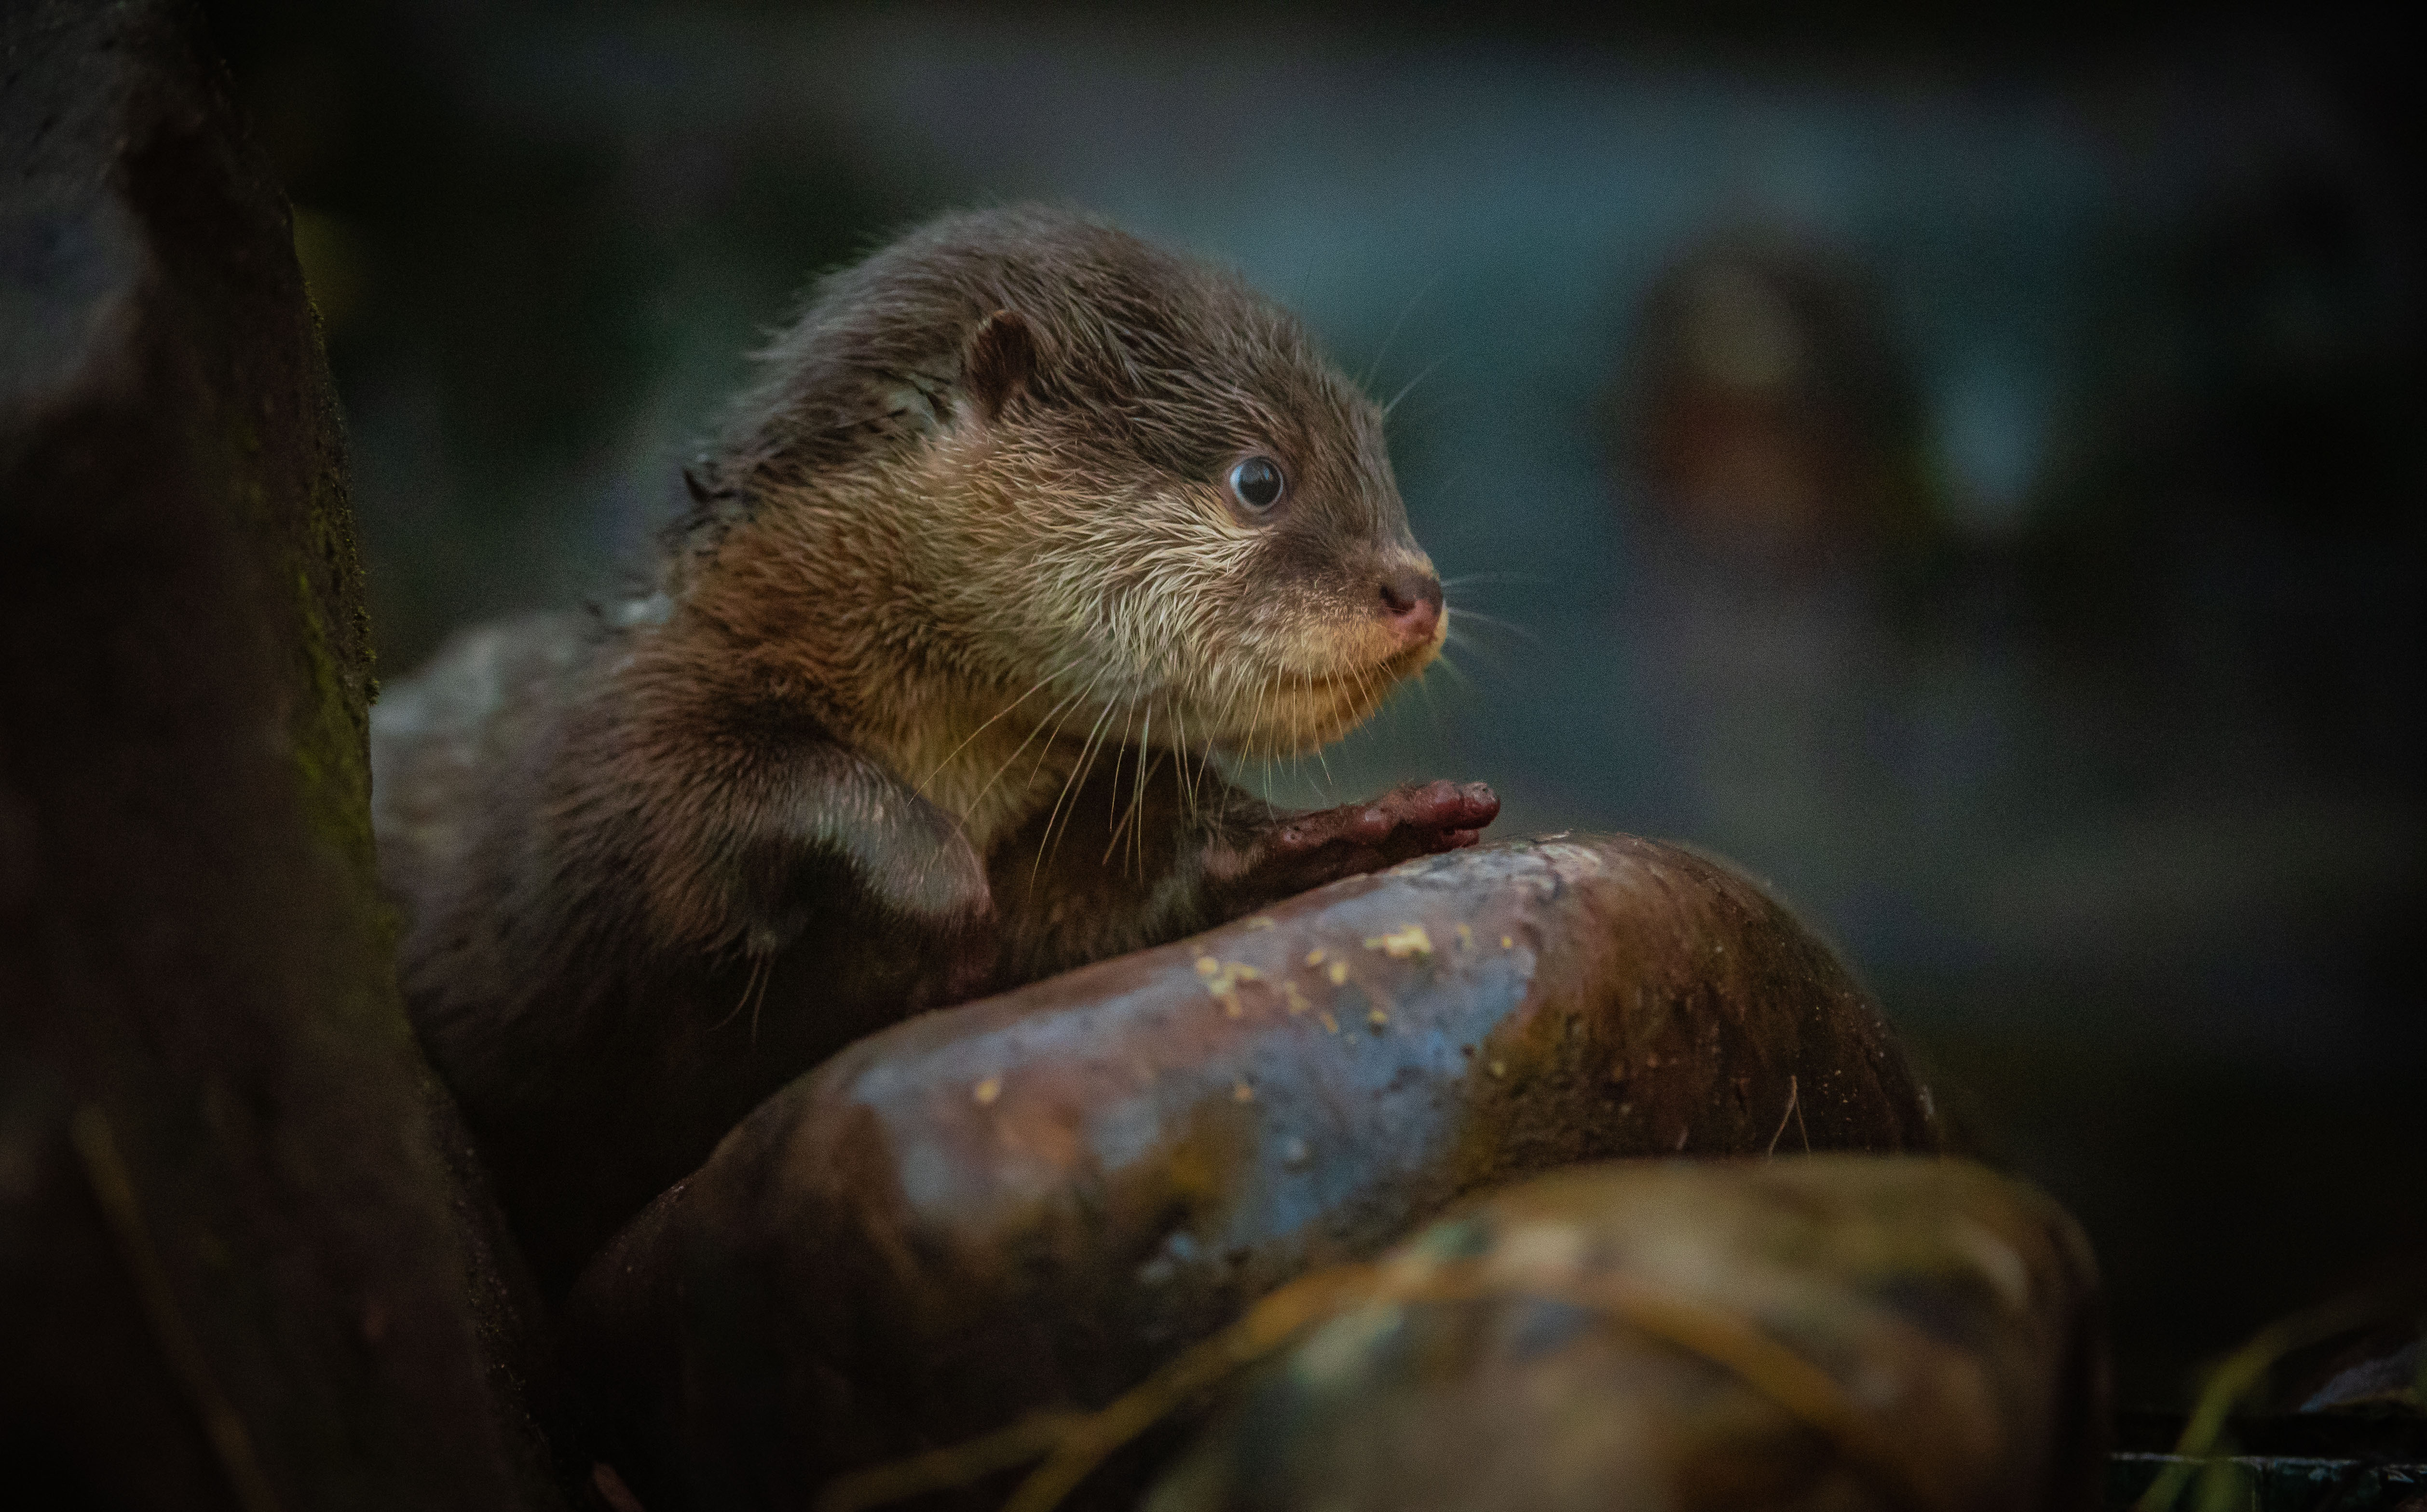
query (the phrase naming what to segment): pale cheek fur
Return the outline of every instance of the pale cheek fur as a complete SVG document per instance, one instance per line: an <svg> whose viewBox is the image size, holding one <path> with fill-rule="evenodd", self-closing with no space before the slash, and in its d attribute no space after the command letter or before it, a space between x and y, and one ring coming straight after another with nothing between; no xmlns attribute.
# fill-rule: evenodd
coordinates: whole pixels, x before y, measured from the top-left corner
<svg viewBox="0 0 2427 1512"><path fill-rule="evenodd" d="M1337 739L1367 716L1410 665L1392 665L1388 632L1321 591L1258 572L1258 533L1233 520L1214 492L1173 494L1142 481L1124 498L1051 445L961 436L939 450L936 494L960 502L945 534L926 545L953 562L928 579L958 585L948 610L977 631L977 642L1027 648L1049 686L1036 707L1077 705L1153 724L1154 743L1213 741L1259 753L1297 754Z"/></svg>

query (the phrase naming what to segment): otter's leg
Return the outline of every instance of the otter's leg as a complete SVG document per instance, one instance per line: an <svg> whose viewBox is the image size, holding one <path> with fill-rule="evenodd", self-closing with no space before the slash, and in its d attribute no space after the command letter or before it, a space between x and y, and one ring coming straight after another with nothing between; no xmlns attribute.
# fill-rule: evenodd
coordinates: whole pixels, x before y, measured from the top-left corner
<svg viewBox="0 0 2427 1512"><path fill-rule="evenodd" d="M1198 862L1210 924L1223 922L1277 901L1345 877L1367 873L1416 857L1471 846L1499 811L1499 801L1488 785L1438 782L1404 785L1368 802L1297 813L1268 810L1266 817L1209 831Z"/></svg>
<svg viewBox="0 0 2427 1512"><path fill-rule="evenodd" d="M1217 780L1184 788L1167 772L1142 784L1106 772L1081 786L1055 815L1038 818L994 848L987 864L1002 947L998 989L1106 957L1167 942L1336 880L1376 870L1404 860L1472 845L1499 810L1489 787L1441 782L1404 786L1365 803L1307 812L1283 811Z"/></svg>

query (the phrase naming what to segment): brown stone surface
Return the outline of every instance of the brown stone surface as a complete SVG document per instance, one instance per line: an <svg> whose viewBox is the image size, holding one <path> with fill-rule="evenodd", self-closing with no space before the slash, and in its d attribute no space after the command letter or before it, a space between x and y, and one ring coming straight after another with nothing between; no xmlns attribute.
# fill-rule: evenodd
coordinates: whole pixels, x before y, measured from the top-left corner
<svg viewBox="0 0 2427 1512"><path fill-rule="evenodd" d="M2084 1512L2099 1504L2107 1419L2104 1340L2094 1267L2078 1227L2040 1194L1965 1162L1826 1156L1761 1162L1613 1163L1559 1172L1489 1195L1394 1251L1368 1276L1311 1276L1301 1289L1354 1297L1229 1391L1211 1426L1143 1504L1144 1512L1221 1512L1312 1507L1352 1512L1577 1512L1637 1505L1685 1512Z"/></svg>
<svg viewBox="0 0 2427 1512"><path fill-rule="evenodd" d="M961 1438L1051 1405L1099 1405L1263 1293L1311 1267L1374 1253L1465 1191L1568 1162L1621 1155L1934 1147L1926 1104L1872 1003L1811 933L1743 878L1686 852L1624 837L1489 846L1331 886L1193 940L1097 965L993 1000L928 1015L865 1039L767 1102L613 1244L586 1275L568 1321L581 1376L621 1468L650 1508L791 1504L838 1469Z"/></svg>
<svg viewBox="0 0 2427 1512"><path fill-rule="evenodd" d="M24 1504L125 1508L516 1507L554 1502L510 1359L520 1322L482 1204L451 1176L433 1087L396 999L389 923L372 877L365 728L372 659L346 495L342 433L281 194L247 137L189 6L38 0L0 10L0 1455Z"/></svg>

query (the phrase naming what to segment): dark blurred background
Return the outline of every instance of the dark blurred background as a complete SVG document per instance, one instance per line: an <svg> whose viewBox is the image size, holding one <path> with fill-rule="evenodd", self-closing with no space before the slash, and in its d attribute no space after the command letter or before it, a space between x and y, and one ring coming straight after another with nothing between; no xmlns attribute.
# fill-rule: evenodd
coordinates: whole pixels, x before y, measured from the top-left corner
<svg viewBox="0 0 2427 1512"><path fill-rule="evenodd" d="M1503 833L1603 826L1686 838L1751 867L1840 941L1912 1038L1947 1112L2080 1214L2107 1267L2126 1399L2175 1404L2195 1364L2267 1319L2427 1251L2427 1016L2421 1016L2427 612L2417 164L2403 144L2411 51L2382 27L2304 12L2146 12L2080 29L2050 13L1923 31L1881 7L1637 7L1623 30L1522 8L1486 24L1451 9L976 10L482 0L222 0L213 19L260 136L283 170L350 422L384 671L404 675L459 625L613 592L675 503L679 464L807 278L944 206L1048 196L1238 263L1388 399L1408 506L1467 626L1450 660L1325 763L1248 777L1311 803L1408 775L1489 778L1507 801Z"/></svg>

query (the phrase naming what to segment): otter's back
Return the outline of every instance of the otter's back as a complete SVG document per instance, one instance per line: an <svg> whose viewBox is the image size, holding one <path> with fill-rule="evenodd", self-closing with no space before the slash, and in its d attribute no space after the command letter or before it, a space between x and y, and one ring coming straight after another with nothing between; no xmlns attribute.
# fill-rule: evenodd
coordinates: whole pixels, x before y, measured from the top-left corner
<svg viewBox="0 0 2427 1512"><path fill-rule="evenodd" d="M514 770L530 743L551 722L573 675L595 644L596 627L586 616L561 614L530 617L476 627L453 637L415 677L385 689L372 712L370 739L373 776L372 813L383 880L408 910L426 905L429 886L464 870L479 837L484 808L500 773Z"/></svg>

